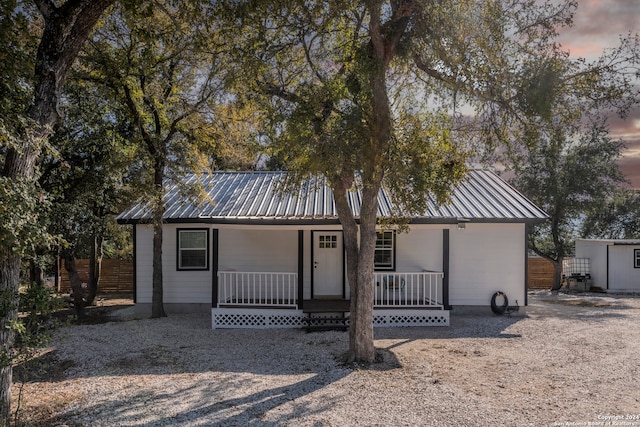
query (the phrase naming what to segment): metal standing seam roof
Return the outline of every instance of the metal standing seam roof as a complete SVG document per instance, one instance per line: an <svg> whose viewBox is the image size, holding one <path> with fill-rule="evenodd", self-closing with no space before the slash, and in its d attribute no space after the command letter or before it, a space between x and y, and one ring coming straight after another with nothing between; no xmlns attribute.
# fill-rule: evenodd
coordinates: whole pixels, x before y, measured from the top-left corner
<svg viewBox="0 0 640 427"><path fill-rule="evenodd" d="M329 220L336 221L337 217L332 190L324 177L311 177L294 192L280 191L287 172L250 171L246 172L214 172L210 175L188 174L183 184L192 185L200 181L209 198L198 205L183 196L176 185L168 183L165 198L165 220L169 222L192 222L198 220L205 222L248 222L268 220L300 221L309 220L316 221ZM429 196L426 212L413 218L413 222L440 222L444 223L461 221L490 222L538 222L549 218L544 212L493 172L474 168L455 190L448 204L440 206ZM117 217L120 223L136 222L147 222L151 220L151 214L147 204L139 203ZM383 188L378 197L378 216L383 217L391 216L394 206L388 193ZM355 216L359 216L361 197L360 191L352 191L348 199Z"/></svg>

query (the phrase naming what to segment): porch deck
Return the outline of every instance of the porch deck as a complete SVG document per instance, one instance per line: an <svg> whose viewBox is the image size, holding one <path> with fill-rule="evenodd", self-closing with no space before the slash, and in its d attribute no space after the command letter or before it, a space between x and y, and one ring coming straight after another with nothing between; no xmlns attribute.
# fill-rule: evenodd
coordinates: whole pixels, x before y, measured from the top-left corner
<svg viewBox="0 0 640 427"><path fill-rule="evenodd" d="M312 299L308 300L304 300L302 309L303 313L324 313L331 312L348 313L350 310L350 300L338 299ZM219 303L219 307L230 308L245 308L250 307L258 309L262 308L281 309L296 309L296 302L285 300L250 300L246 299L242 300L235 299ZM374 308L415 309L418 304L400 305L395 306L383 305L383 301L379 300L374 302ZM422 306L421 309L442 310L443 306L434 303L432 306Z"/></svg>
<svg viewBox="0 0 640 427"><path fill-rule="evenodd" d="M298 309L296 300L274 300L262 299L258 300L250 299L228 299L230 300L218 302L220 307L229 308L245 308L250 307L258 309L264 308L275 309ZM303 301L303 313L315 313L338 312L345 313L350 311L350 301L342 299L312 299Z"/></svg>

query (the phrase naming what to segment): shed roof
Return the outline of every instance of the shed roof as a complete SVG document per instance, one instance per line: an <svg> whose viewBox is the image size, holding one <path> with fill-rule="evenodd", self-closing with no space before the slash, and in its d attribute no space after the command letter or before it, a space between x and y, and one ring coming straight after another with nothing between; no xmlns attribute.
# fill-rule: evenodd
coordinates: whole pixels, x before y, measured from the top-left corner
<svg viewBox="0 0 640 427"><path fill-rule="evenodd" d="M615 245L640 246L640 239L584 239L580 239L576 239L576 243L579 242L583 242L588 244L591 243L606 245Z"/></svg>
<svg viewBox="0 0 640 427"><path fill-rule="evenodd" d="M199 180L208 195L208 200L199 204L194 203L181 194L177 185L171 184L166 186L164 219L168 222L253 223L337 223L338 219L332 191L324 177L309 178L293 193L280 191L287 172L259 171L243 172L215 172L210 175L189 174L180 185L195 185ZM462 221L481 222L538 222L547 219L547 215L530 201L494 173L486 170L473 169L455 190L448 204L438 206L433 198L429 197L426 211L412 218L413 223L453 223ZM152 217L147 203L139 203L118 216L119 223L149 222ZM378 217L389 217L395 211L389 193L383 189L378 196ZM361 204L361 191L351 191L348 196L352 211L358 218Z"/></svg>

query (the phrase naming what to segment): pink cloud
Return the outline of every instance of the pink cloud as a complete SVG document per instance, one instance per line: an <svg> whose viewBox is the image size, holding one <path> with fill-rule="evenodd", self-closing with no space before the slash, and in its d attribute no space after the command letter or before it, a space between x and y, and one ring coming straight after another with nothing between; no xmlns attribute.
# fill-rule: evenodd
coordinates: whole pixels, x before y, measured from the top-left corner
<svg viewBox="0 0 640 427"><path fill-rule="evenodd" d="M640 4L635 0L583 0L579 4L574 17L574 26L570 28L561 30L559 40L565 49L569 50L573 56L597 57L601 54L603 49L613 47L618 44L620 36L627 36L629 32L634 33L640 32Z"/></svg>
<svg viewBox="0 0 640 427"><path fill-rule="evenodd" d="M614 47L619 44L620 38L632 34L640 33L640 2L636 0L581 0L574 16L574 26L560 31L559 40L563 48L569 51L572 57L583 57L589 60L593 60L599 57L605 49ZM635 107L624 121L615 115L609 117L609 122L612 138L621 139L625 142L626 146L618 163L621 170L630 181L634 188L640 188L640 107Z"/></svg>

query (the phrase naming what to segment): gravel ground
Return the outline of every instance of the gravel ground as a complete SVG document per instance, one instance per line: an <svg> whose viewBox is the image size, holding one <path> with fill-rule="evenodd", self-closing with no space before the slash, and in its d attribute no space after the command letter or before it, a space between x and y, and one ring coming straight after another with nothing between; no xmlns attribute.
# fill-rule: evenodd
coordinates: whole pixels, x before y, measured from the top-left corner
<svg viewBox="0 0 640 427"><path fill-rule="evenodd" d="M211 425L304 426L413 426L417 425L476 426L607 425L640 425L640 296L553 294L543 291L532 294L526 317L451 315L451 328L376 328L376 346L382 350L384 361L367 370L347 368L338 361L348 346L346 332L305 333L299 330L210 330L210 316L186 315L157 320L136 320L64 328L57 334L49 351L41 360L57 360L56 375L23 384L21 407L26 421L49 416L47 423L74 426L207 426Z"/></svg>

